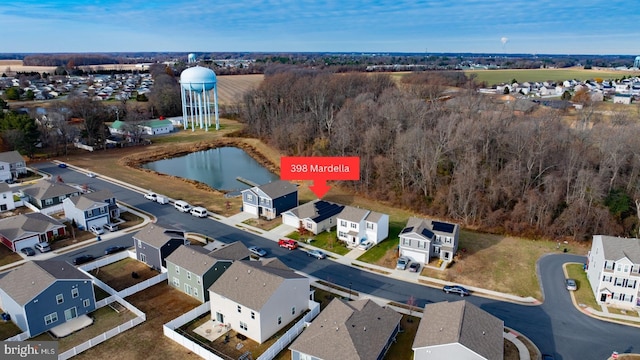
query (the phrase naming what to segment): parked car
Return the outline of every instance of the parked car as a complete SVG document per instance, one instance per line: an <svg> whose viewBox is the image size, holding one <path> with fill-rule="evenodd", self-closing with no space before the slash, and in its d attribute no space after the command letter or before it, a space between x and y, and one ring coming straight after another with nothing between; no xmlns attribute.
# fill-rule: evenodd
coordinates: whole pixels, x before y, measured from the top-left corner
<svg viewBox="0 0 640 360"><path fill-rule="evenodd" d="M103 225L103 228L108 231L113 232L118 230L118 225L116 224L111 223L107 223Z"/></svg>
<svg viewBox="0 0 640 360"><path fill-rule="evenodd" d="M177 200L174 204L175 209L184 213L188 213L191 209L191 208L190 204L185 201L181 200Z"/></svg>
<svg viewBox="0 0 640 360"><path fill-rule="evenodd" d="M577 285L576 280L569 278L565 280L566 288L566 289L570 291L576 291L577 289Z"/></svg>
<svg viewBox="0 0 640 360"><path fill-rule="evenodd" d="M149 192L144 195L145 199L152 201L156 201L157 195L157 194L153 192Z"/></svg>
<svg viewBox="0 0 640 360"><path fill-rule="evenodd" d="M91 225L88 230L94 234L95 235L100 235L104 234L104 231L101 226L95 225Z"/></svg>
<svg viewBox="0 0 640 360"><path fill-rule="evenodd" d="M314 257L317 259L324 259L326 258L326 254L323 251L314 249L307 252L307 255L310 256Z"/></svg>
<svg viewBox="0 0 640 360"><path fill-rule="evenodd" d="M203 218L207 217L208 215L207 209L203 207L195 207L190 210L191 215L198 217Z"/></svg>
<svg viewBox="0 0 640 360"><path fill-rule="evenodd" d="M125 246L112 246L105 249L105 255L107 255L122 251L128 248Z"/></svg>
<svg viewBox="0 0 640 360"><path fill-rule="evenodd" d="M96 174L91 172L88 172L86 175L91 178L95 178L96 176Z"/></svg>
<svg viewBox="0 0 640 360"><path fill-rule="evenodd" d="M24 247L26 248L22 248L20 251L27 256L34 256L35 254L35 252L33 248L29 247Z"/></svg>
<svg viewBox="0 0 640 360"><path fill-rule="evenodd" d="M278 241L280 247L282 247L292 250L296 249L298 246L298 245L297 241L288 239L280 239L279 242Z"/></svg>
<svg viewBox="0 0 640 360"><path fill-rule="evenodd" d="M95 259L96 258L92 255L87 255L82 255L75 258L74 257L73 264L76 265L80 265L91 261Z"/></svg>
<svg viewBox="0 0 640 360"><path fill-rule="evenodd" d="M358 248L362 250L366 250L370 249L373 245L373 242L367 241L366 241L359 244Z"/></svg>
<svg viewBox="0 0 640 360"><path fill-rule="evenodd" d="M448 285L443 287L443 291L448 294L451 293L458 294L462 297L470 295L470 291L463 287L458 285Z"/></svg>
<svg viewBox="0 0 640 360"><path fill-rule="evenodd" d="M411 262L409 266L409 271L412 272L419 272L420 268L420 264L417 262Z"/></svg>
<svg viewBox="0 0 640 360"><path fill-rule="evenodd" d="M542 360L554 360L554 359L553 355L547 354L542 354Z"/></svg>
<svg viewBox="0 0 640 360"><path fill-rule="evenodd" d="M256 246L252 246L247 249L250 251L250 252L260 257L263 257L267 255L267 252L263 249Z"/></svg>
<svg viewBox="0 0 640 360"><path fill-rule="evenodd" d="M7 179L5 179L5 183L10 184L14 184L15 182L15 180L11 178Z"/></svg>
<svg viewBox="0 0 640 360"><path fill-rule="evenodd" d="M36 249L42 253L48 252L52 250L51 249L48 243L44 242L40 242L42 243L38 243L34 246L35 248Z"/></svg>
<svg viewBox="0 0 640 360"><path fill-rule="evenodd" d="M68 167L67 164L63 163L58 164L58 167L61 168L66 168Z"/></svg>
<svg viewBox="0 0 640 360"><path fill-rule="evenodd" d="M399 258L398 258L397 262L396 269L401 270L405 270L409 264L410 263L410 259L407 257L403 256Z"/></svg>

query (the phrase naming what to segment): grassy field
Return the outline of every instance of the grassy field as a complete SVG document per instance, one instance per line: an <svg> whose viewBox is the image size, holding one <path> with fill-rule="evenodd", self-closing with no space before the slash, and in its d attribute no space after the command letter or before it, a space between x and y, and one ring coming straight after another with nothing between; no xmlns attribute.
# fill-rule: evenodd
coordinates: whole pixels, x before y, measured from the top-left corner
<svg viewBox="0 0 640 360"><path fill-rule="evenodd" d="M640 72L605 70L586 70L579 68L570 68L566 69L517 69L495 70L468 70L464 72L468 76L472 74L477 76L476 81L481 82L486 81L489 86L501 83L510 83L514 78L519 82L528 82L555 81L572 79L583 80L588 80L596 78L609 79L618 79L624 76L634 75L635 76L640 75Z"/></svg>

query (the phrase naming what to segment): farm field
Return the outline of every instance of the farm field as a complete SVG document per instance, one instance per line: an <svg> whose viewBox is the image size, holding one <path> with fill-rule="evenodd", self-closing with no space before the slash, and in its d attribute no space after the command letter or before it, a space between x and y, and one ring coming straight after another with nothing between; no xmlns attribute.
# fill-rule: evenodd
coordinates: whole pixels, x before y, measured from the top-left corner
<svg viewBox="0 0 640 360"><path fill-rule="evenodd" d="M567 68L565 69L517 69L495 70L468 70L463 72L468 76L474 73L477 77L475 81L480 82L486 81L489 86L501 83L507 83L515 79L519 82L551 81L568 80L566 79L587 80L596 78L609 79L615 79L630 75L635 76L640 75L640 72L592 69L594 70L585 70L581 68Z"/></svg>

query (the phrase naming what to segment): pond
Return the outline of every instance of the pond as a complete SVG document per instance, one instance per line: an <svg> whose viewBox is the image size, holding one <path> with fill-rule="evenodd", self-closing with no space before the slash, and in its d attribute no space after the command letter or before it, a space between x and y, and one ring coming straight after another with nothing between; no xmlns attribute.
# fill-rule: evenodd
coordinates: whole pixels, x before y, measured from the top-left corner
<svg viewBox="0 0 640 360"><path fill-rule="evenodd" d="M206 184L215 189L234 192L252 187L240 181L237 178L243 178L259 185L279 179L280 178L263 167L243 150L235 147L222 147L203 151L195 152L185 156L151 162L142 165L143 168L166 174L199 181Z"/></svg>

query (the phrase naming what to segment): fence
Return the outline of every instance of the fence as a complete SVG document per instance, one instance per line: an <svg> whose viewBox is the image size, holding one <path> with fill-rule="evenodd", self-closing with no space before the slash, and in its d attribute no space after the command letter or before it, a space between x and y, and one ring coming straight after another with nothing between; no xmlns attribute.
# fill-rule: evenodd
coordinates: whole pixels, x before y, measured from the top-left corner
<svg viewBox="0 0 640 360"><path fill-rule="evenodd" d="M97 268L108 265L115 262L122 260L130 256L128 251L121 251L123 252L118 252L102 258L98 260L88 263L78 267L78 268L83 270L87 272L94 270Z"/></svg>
<svg viewBox="0 0 640 360"><path fill-rule="evenodd" d="M5 340L6 341L23 341L27 340L31 337L29 332L27 331L26 331Z"/></svg>
<svg viewBox="0 0 640 360"><path fill-rule="evenodd" d="M309 299L309 304L310 312L308 313L283 335L270 347L255 360L272 360L283 350L302 332L305 327L305 324L310 322L320 313L320 304Z"/></svg>

